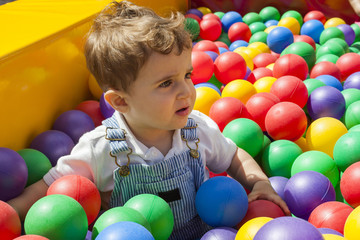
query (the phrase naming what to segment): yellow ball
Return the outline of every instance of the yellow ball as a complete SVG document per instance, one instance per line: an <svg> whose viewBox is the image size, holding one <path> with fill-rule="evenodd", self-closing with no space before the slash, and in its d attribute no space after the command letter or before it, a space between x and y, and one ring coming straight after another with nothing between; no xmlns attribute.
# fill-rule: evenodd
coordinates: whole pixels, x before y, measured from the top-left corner
<svg viewBox="0 0 360 240"><path fill-rule="evenodd" d="M244 50L245 49L243 49L238 48L233 51L235 52L242 56L246 63L247 67L250 67L248 68L252 71L254 69L254 65L252 59Z"/></svg>
<svg viewBox="0 0 360 240"><path fill-rule="evenodd" d="M213 13L212 12L209 8L205 7L200 7L196 9L200 10L199 11L203 13L203 15L205 15L209 13Z"/></svg>
<svg viewBox="0 0 360 240"><path fill-rule="evenodd" d="M262 53L271 53L271 51L267 44L266 44L262 42L255 42L251 43L246 47L250 48L254 48L258 50Z"/></svg>
<svg viewBox="0 0 360 240"><path fill-rule="evenodd" d="M308 151L310 150L307 144L306 138L305 137L301 137L297 140L293 142L298 145L302 150L304 152Z"/></svg>
<svg viewBox="0 0 360 240"><path fill-rule="evenodd" d="M275 63L272 63L268 65L265 67L271 70L273 70Z"/></svg>
<svg viewBox="0 0 360 240"><path fill-rule="evenodd" d="M246 47L243 51L251 57L251 59L255 58L256 56L262 53L259 49Z"/></svg>
<svg viewBox="0 0 360 240"><path fill-rule="evenodd" d="M335 27L342 24L346 24L346 23L343 19L336 17L334 17L329 19L325 22L324 27L325 29L331 27Z"/></svg>
<svg viewBox="0 0 360 240"><path fill-rule="evenodd" d="M276 78L267 76L268 77L263 77L257 80L254 84L254 86L256 90L258 93L263 92L270 92L270 89L273 83L277 80Z"/></svg>
<svg viewBox="0 0 360 240"><path fill-rule="evenodd" d="M311 123L306 132L306 138L307 144L310 150L316 150L321 151L327 154L333 158L333 149L338 139L347 132L346 126L339 120L335 118L327 117L317 119Z"/></svg>
<svg viewBox="0 0 360 240"><path fill-rule="evenodd" d="M207 115L209 115L209 112L211 107L213 103L219 99L220 99L220 94L215 90L209 87L200 87L196 88L196 99L195 101L194 110L197 110Z"/></svg>
<svg viewBox="0 0 360 240"><path fill-rule="evenodd" d="M350 213L346 220L344 227L344 237L348 240L358 240L360 235L359 236L360 230L360 206L358 206Z"/></svg>
<svg viewBox="0 0 360 240"><path fill-rule="evenodd" d="M281 19L280 19L278 23L278 26L280 26L288 28L294 35L298 35L300 32L300 24L297 19L296 19L292 17L286 17Z"/></svg>
<svg viewBox="0 0 360 240"><path fill-rule="evenodd" d="M272 220L274 218L266 217L258 217L251 219L242 225L236 235L235 240L253 240L253 239L260 228L268 222Z"/></svg>
<svg viewBox="0 0 360 240"><path fill-rule="evenodd" d="M324 240L347 240L347 239L338 235L330 234L323 234L323 236Z"/></svg>
<svg viewBox="0 0 360 240"><path fill-rule="evenodd" d="M271 30L273 30L276 26L277 28L277 25L273 25L273 26L268 27L263 31L269 34Z"/></svg>
<svg viewBox="0 0 360 240"><path fill-rule="evenodd" d="M100 100L101 96L102 96L103 92L96 80L92 74L90 74L88 82L89 89L91 94L97 99Z"/></svg>
<svg viewBox="0 0 360 240"><path fill-rule="evenodd" d="M247 104L246 103L250 97L257 93L257 92L253 84L245 80L239 80L241 79L237 80L234 80L227 84L223 89L221 96L224 97L233 97L239 99L243 104Z"/></svg>

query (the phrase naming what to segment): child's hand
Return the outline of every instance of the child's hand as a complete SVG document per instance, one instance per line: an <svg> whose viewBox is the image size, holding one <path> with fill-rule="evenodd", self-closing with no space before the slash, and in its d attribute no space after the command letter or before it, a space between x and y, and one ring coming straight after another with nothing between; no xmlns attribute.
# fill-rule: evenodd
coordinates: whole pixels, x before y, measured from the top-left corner
<svg viewBox="0 0 360 240"><path fill-rule="evenodd" d="M290 210L289 209L285 202L275 191L272 187L269 181L261 180L255 183L251 192L251 193L248 194L248 198L249 202L260 199L267 200L271 201L278 205L283 211L285 215L290 216L291 216Z"/></svg>

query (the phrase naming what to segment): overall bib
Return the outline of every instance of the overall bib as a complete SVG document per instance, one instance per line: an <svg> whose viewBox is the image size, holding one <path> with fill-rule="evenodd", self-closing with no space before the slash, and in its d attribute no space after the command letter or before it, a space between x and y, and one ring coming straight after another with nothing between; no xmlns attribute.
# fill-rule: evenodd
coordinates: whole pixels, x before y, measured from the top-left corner
<svg viewBox="0 0 360 240"><path fill-rule="evenodd" d="M152 165L130 164L130 158L132 150L128 147L124 130L120 129L117 121L114 116L103 121L103 123L107 128L106 133L106 137L110 142L111 151L110 155L114 157L119 168L116 169L114 176L114 188L110 200L110 207L122 206L131 198L136 195L145 193L152 194L162 197L168 203L172 210L174 217L174 226L173 231L169 239L174 240L193 240L201 237L206 231L212 229L202 221L198 215L195 206L195 199L196 193L205 178L205 169L199 153L197 150L197 144L199 140L197 136L196 129L197 125L193 119L188 119L187 124L181 131L182 140L186 142L189 149L168 159ZM116 155L122 152L127 153L128 163L126 166L120 166L117 162ZM191 149L188 142L192 142L196 149Z"/></svg>

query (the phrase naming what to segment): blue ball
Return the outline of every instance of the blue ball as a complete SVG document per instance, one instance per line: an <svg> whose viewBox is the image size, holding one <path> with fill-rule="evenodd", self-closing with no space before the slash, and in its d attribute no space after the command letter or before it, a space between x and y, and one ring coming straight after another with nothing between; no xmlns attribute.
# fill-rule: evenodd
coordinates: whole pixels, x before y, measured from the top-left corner
<svg viewBox="0 0 360 240"><path fill-rule="evenodd" d="M306 21L302 26L300 31L301 35L306 35L311 37L315 42L315 43L319 43L320 41L320 36L323 31L324 31L324 27L323 23L318 20L314 19L312 20Z"/></svg>
<svg viewBox="0 0 360 240"><path fill-rule="evenodd" d="M360 72L355 72L353 73L349 76L348 76L344 82L344 84L343 88L346 89L347 89L351 88L360 89Z"/></svg>
<svg viewBox="0 0 360 240"><path fill-rule="evenodd" d="M265 22L265 26L268 27L273 26L277 26L278 25L278 21L273 19L271 20L269 20Z"/></svg>
<svg viewBox="0 0 360 240"><path fill-rule="evenodd" d="M209 55L211 58L214 63L216 59L219 55L215 52L211 51L205 51L205 53Z"/></svg>
<svg viewBox="0 0 360 240"><path fill-rule="evenodd" d="M335 77L331 75L320 75L315 78L317 79L324 83L325 85L330 86L331 86L338 89L340 91L344 90L343 89L343 87L340 81Z"/></svg>
<svg viewBox="0 0 360 240"><path fill-rule="evenodd" d="M217 48L219 49L219 53L221 54L227 52L229 52L229 50L225 48L221 47Z"/></svg>
<svg viewBox="0 0 360 240"><path fill-rule="evenodd" d="M201 83L197 84L194 86L195 88L202 87L209 87L215 90L219 93L220 96L221 94L221 93L220 89L213 84L212 83L204 82L206 83Z"/></svg>
<svg viewBox="0 0 360 240"><path fill-rule="evenodd" d="M235 11L229 11L225 13L221 19L222 27L225 32L229 32L228 31L232 24L233 24L237 22L243 22L242 16L237 12Z"/></svg>
<svg viewBox="0 0 360 240"><path fill-rule="evenodd" d="M200 187L196 195L195 202L196 209L200 217L204 222L213 227L232 227L239 223L244 217L248 208L248 200L246 191L240 183L231 178L223 176L220 176L211 178L203 183Z"/></svg>
<svg viewBox="0 0 360 240"><path fill-rule="evenodd" d="M125 221L123 222L118 222L110 225L102 230L99 234L95 239L96 240L125 240L132 239L151 240L155 240L153 236L151 234L146 228L139 224L134 222L129 222Z"/></svg>
<svg viewBox="0 0 360 240"><path fill-rule="evenodd" d="M267 44L272 51L276 53L280 53L288 46L294 42L294 38L293 34L288 28L284 27L276 27L272 30L271 30L267 37Z"/></svg>
<svg viewBox="0 0 360 240"><path fill-rule="evenodd" d="M237 40L233 42L232 42L230 46L229 45L229 50L232 51L234 51L236 48L241 47L246 47L248 46L248 42L247 42L243 40Z"/></svg>

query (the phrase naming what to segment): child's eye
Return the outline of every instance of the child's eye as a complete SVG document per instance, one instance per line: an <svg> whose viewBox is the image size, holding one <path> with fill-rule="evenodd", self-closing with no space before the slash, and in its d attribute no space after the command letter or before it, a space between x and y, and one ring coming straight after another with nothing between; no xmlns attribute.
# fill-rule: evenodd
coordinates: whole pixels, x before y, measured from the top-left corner
<svg viewBox="0 0 360 240"><path fill-rule="evenodd" d="M186 73L185 78L187 79L191 79L191 72L187 72L189 73Z"/></svg>
<svg viewBox="0 0 360 240"><path fill-rule="evenodd" d="M161 88L165 88L170 86L172 83L172 81L171 80L167 80L167 81L162 82L160 85Z"/></svg>

